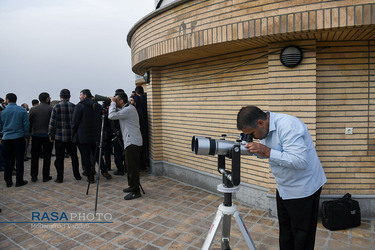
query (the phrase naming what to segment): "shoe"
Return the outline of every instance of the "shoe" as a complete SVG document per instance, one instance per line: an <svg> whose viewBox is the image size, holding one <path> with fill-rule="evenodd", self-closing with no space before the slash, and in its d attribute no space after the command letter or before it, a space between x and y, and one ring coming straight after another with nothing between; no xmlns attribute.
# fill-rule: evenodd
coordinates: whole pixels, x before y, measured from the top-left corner
<svg viewBox="0 0 375 250"><path fill-rule="evenodd" d="M75 177L76 180L81 180L83 178L80 176Z"/></svg>
<svg viewBox="0 0 375 250"><path fill-rule="evenodd" d="M108 180L112 179L112 176L107 172L103 172L102 175Z"/></svg>
<svg viewBox="0 0 375 250"><path fill-rule="evenodd" d="M13 182L7 182L6 185L7 187L11 187L13 184Z"/></svg>
<svg viewBox="0 0 375 250"><path fill-rule="evenodd" d="M36 182L37 181L37 177L32 177L31 180L32 182Z"/></svg>
<svg viewBox="0 0 375 250"><path fill-rule="evenodd" d="M47 182L51 180L52 180L52 176L50 176L46 178L43 178L43 182Z"/></svg>
<svg viewBox="0 0 375 250"><path fill-rule="evenodd" d="M126 188L122 190L124 191L122 192L126 193L130 193L131 192L131 188L129 187Z"/></svg>
<svg viewBox="0 0 375 250"><path fill-rule="evenodd" d="M134 199L142 197L141 196L141 194L139 193L135 193L131 192L123 198L126 200L130 200Z"/></svg>
<svg viewBox="0 0 375 250"><path fill-rule="evenodd" d="M92 184L95 183L95 179L90 179L92 180L88 179L87 180L88 182Z"/></svg>
<svg viewBox="0 0 375 250"><path fill-rule="evenodd" d="M15 183L17 184L14 186L18 187L26 185L28 182L27 181L23 181L19 183Z"/></svg>
<svg viewBox="0 0 375 250"><path fill-rule="evenodd" d="M84 176L87 176L87 172L82 172L83 177Z"/></svg>
<svg viewBox="0 0 375 250"><path fill-rule="evenodd" d="M122 171L117 171L119 170L113 172L115 173L112 174L120 176L122 176L126 174Z"/></svg>
<svg viewBox="0 0 375 250"><path fill-rule="evenodd" d="M55 179L54 182L59 183L63 183L63 180Z"/></svg>

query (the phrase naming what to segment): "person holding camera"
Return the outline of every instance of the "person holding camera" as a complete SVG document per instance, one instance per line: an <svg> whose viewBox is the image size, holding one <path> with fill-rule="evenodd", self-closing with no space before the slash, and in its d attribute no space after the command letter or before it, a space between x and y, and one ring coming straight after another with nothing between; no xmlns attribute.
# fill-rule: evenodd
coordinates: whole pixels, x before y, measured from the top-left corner
<svg viewBox="0 0 375 250"><path fill-rule="evenodd" d="M140 188L140 154L142 146L142 137L140 129L139 120L138 114L136 108L132 105L128 105L128 98L126 93L120 93L114 97L109 97L111 100L111 102L108 113L108 118L111 120L119 120L120 125L122 133L124 144L124 148L125 158L128 174L128 183L129 187L124 189L123 192L130 193L123 198L126 200L130 200L141 197Z"/></svg>
<svg viewBox="0 0 375 250"><path fill-rule="evenodd" d="M317 154L310 134L305 124L298 118L285 114L270 112L264 112L256 106L249 106L241 108L237 116L237 128L242 131L245 135L251 135L256 139L260 139L260 143L256 142L248 142L245 147L252 153L261 158L268 158L270 168L275 178L277 185L276 196L277 208L277 212L279 223L279 239L280 249L314 249L316 229L317 225L319 205L319 200L322 187L327 181L323 168Z"/></svg>

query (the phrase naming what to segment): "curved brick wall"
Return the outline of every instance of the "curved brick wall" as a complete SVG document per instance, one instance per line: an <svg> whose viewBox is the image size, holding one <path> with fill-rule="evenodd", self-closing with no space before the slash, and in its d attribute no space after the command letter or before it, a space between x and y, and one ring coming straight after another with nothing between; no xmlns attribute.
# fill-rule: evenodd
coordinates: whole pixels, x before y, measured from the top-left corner
<svg viewBox="0 0 375 250"><path fill-rule="evenodd" d="M175 2L146 16L135 25L127 37L132 50L133 71L141 75L148 70L151 74L151 81L145 86L148 96L148 106L150 130L150 159L155 173L167 175L214 191L220 178L217 169L217 157L194 155L190 150L191 135L218 137L222 134L238 134L235 122L238 110L244 105L256 105L265 110L287 113L301 118L309 128L328 179L323 191L323 196L329 198L349 193L361 198L361 209L366 216L375 216L375 13L375 3L371 1L334 1L308 0L282 1L278 0L258 1L222 0L194 1L183 0ZM241 160L241 191L236 198L274 211L275 181L265 160L243 156ZM279 62L280 51L287 45L298 45L303 51L302 64L294 68L287 68ZM344 132L347 127L353 128L354 133L349 135Z"/></svg>

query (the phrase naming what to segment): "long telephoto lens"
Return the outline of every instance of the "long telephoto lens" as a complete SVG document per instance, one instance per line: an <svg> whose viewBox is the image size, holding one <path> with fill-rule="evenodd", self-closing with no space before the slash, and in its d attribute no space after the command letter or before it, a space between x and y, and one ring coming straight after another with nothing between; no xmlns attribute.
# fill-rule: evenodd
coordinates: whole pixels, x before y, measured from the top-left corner
<svg viewBox="0 0 375 250"><path fill-rule="evenodd" d="M214 139L202 137L193 136L192 141L192 145L191 145L193 153L194 152L198 155L229 155L232 149L235 144L235 142L233 142L227 141L223 139ZM241 150L241 154L246 155L252 155L245 146L246 145L241 144L240 148Z"/></svg>

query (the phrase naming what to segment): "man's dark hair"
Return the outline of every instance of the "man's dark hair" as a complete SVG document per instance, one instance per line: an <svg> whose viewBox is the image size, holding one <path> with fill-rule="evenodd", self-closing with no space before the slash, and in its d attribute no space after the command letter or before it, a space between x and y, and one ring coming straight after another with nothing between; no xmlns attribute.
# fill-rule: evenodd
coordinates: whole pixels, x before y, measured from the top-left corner
<svg viewBox="0 0 375 250"><path fill-rule="evenodd" d="M34 99L33 98L32 103L33 106L39 103L40 102L36 99Z"/></svg>
<svg viewBox="0 0 375 250"><path fill-rule="evenodd" d="M41 92L43 93L40 93L39 97L39 101L45 103L47 102L47 98L49 97L49 94L45 92Z"/></svg>
<svg viewBox="0 0 375 250"><path fill-rule="evenodd" d="M260 120L267 120L267 114L256 106L248 106L241 108L242 109L238 112L237 119L237 129L242 131L245 127L251 129L251 128L255 128L257 125L257 121Z"/></svg>
<svg viewBox="0 0 375 250"><path fill-rule="evenodd" d="M9 101L9 102L14 103L16 103L17 99L17 96L13 93L9 93L6 95L6 99L10 100Z"/></svg>
<svg viewBox="0 0 375 250"><path fill-rule="evenodd" d="M135 88L135 92L141 95L145 94L144 93L144 90L142 86L138 86Z"/></svg>
<svg viewBox="0 0 375 250"><path fill-rule="evenodd" d="M80 92L84 93L82 94L87 96L87 98L92 98L92 95L89 89L84 89Z"/></svg>
<svg viewBox="0 0 375 250"><path fill-rule="evenodd" d="M115 93L115 97L116 96L122 93L124 93L126 92L122 89L116 89Z"/></svg>
<svg viewBox="0 0 375 250"><path fill-rule="evenodd" d="M4 103L4 99L2 98L0 98L0 104L3 104Z"/></svg>
<svg viewBox="0 0 375 250"><path fill-rule="evenodd" d="M128 102L128 98L126 93L121 93L117 95L117 97L119 100L123 100L125 104Z"/></svg>
<svg viewBox="0 0 375 250"><path fill-rule="evenodd" d="M62 89L60 92L60 97L64 99L66 99L70 98L71 94L70 96L70 91L67 89Z"/></svg>

